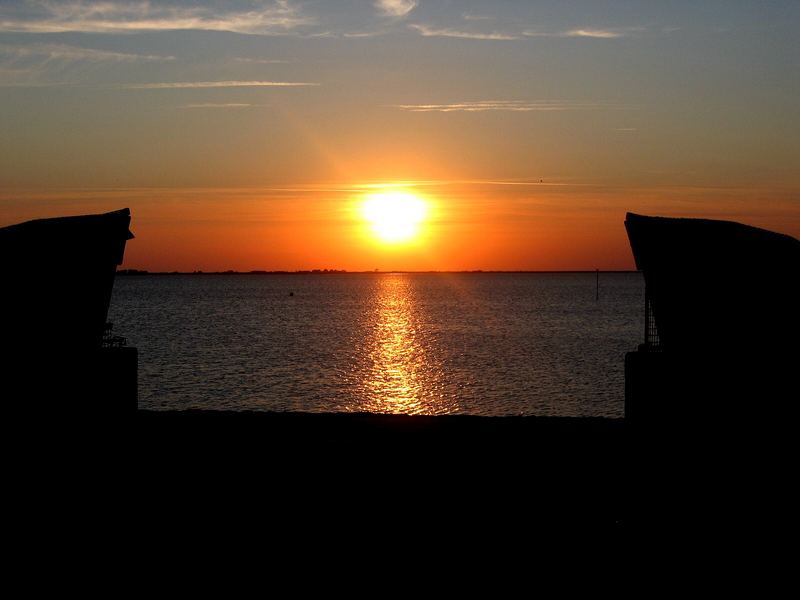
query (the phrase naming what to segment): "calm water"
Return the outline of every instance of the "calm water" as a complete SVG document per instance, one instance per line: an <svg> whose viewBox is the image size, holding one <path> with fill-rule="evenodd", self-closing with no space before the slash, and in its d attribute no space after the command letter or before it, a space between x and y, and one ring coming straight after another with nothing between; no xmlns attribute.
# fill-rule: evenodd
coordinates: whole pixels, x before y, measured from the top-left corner
<svg viewBox="0 0 800 600"><path fill-rule="evenodd" d="M335 275L194 275L117 277L109 318L140 352L139 407L173 409L196 408L503 415L623 416L623 353L635 349L642 335L643 283L640 274L600 274L600 301L595 301L595 274L357 274Z"/></svg>

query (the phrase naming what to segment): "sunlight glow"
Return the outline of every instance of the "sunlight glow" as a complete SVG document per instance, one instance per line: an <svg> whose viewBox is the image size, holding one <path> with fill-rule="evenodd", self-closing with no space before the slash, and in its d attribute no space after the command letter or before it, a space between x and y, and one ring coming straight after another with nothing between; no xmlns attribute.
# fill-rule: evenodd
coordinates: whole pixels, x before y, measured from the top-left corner
<svg viewBox="0 0 800 600"><path fill-rule="evenodd" d="M373 233L382 241L386 243L396 243L408 241L417 235L420 225L427 215L428 209L426 202L419 197L408 192L394 191L373 193L366 197L362 207L362 213L365 219L370 223Z"/></svg>

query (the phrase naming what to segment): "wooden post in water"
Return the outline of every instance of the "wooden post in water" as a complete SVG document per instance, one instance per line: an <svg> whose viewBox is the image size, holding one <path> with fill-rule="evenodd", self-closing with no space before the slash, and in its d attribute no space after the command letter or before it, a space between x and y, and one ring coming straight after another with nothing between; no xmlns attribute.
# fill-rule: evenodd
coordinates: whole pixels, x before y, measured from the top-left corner
<svg viewBox="0 0 800 600"><path fill-rule="evenodd" d="M596 269L596 301L599 301L599 269Z"/></svg>

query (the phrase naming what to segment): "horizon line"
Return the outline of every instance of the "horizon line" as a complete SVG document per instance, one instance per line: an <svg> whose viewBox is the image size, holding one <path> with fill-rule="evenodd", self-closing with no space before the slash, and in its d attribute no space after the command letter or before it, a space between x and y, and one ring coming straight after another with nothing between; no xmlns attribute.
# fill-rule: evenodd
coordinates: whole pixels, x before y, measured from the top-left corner
<svg viewBox="0 0 800 600"><path fill-rule="evenodd" d="M370 270L318 269L296 270L257 270L239 271L235 270L213 271L196 270L192 271L152 271L131 268L116 270L116 275L128 276L143 275L287 275L300 275L304 274L321 275L374 274L591 274L598 273L621 274L640 273L640 270L596 269L562 270L485 270L481 269L465 270L382 270L378 269Z"/></svg>

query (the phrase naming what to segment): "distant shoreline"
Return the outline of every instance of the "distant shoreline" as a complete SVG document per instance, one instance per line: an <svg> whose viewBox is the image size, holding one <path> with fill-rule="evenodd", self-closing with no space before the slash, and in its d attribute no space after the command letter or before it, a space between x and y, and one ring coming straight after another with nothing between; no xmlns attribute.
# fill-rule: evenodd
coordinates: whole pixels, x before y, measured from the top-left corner
<svg viewBox="0 0 800 600"><path fill-rule="evenodd" d="M387 274L594 274L598 273L609 274L635 274L641 272L636 270L561 270L543 271L511 270L507 271L495 270L429 271L396 270L348 271L344 270L322 269L291 271L267 271L263 270L243 271L185 271L151 272L146 270L128 269L121 269L116 272L117 276L174 275L318 275Z"/></svg>

